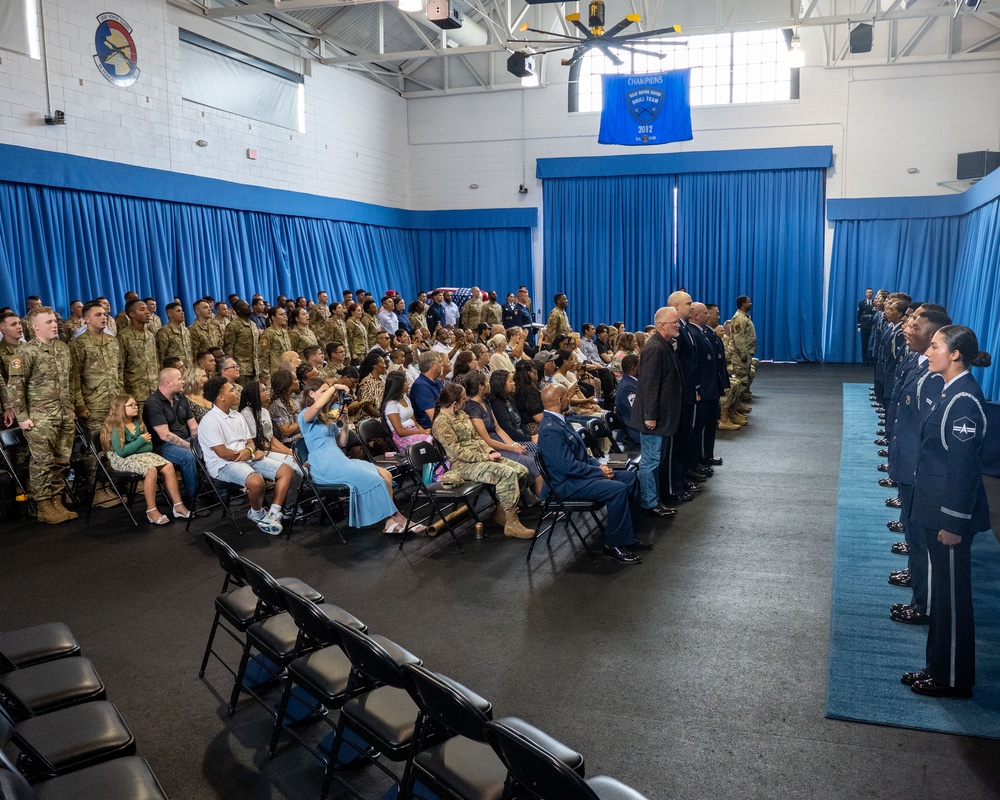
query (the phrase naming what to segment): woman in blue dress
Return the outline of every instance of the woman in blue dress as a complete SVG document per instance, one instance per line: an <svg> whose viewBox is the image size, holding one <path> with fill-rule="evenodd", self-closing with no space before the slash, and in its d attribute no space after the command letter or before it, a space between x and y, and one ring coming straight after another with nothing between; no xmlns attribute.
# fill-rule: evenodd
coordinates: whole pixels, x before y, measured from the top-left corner
<svg viewBox="0 0 1000 800"><path fill-rule="evenodd" d="M349 507L349 526L363 528L384 521L384 534L402 532L407 522L406 517L397 510L392 498L392 478L389 472L367 461L348 458L341 448L348 439L348 421L346 407L334 405L342 386L338 384L328 384L320 378L311 378L305 384L303 395L304 408L297 418L309 452L308 465L313 478L318 484L345 484L351 487ZM424 525L410 525L410 531L417 534L427 530Z"/></svg>

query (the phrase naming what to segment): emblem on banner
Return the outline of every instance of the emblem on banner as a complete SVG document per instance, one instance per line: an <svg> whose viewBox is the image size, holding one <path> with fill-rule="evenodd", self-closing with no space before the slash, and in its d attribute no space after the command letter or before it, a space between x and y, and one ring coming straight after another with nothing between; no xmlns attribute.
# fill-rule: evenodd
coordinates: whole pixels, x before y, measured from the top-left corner
<svg viewBox="0 0 1000 800"><path fill-rule="evenodd" d="M637 88L627 92L626 97L628 108L633 117L641 123L648 123L655 119L663 107L664 93L663 89L645 86Z"/></svg>
<svg viewBox="0 0 1000 800"><path fill-rule="evenodd" d="M140 72L137 62L137 50L132 34L132 29L124 19L115 14L107 12L100 14L97 18L99 24L95 36L95 44L96 52L93 57L96 65L107 80L118 87L128 87L138 79Z"/></svg>

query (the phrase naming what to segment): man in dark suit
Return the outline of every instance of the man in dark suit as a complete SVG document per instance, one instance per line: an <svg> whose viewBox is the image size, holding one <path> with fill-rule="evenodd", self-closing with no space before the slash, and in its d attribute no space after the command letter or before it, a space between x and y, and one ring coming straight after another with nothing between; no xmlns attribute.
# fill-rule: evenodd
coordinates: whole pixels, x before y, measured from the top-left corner
<svg viewBox="0 0 1000 800"><path fill-rule="evenodd" d="M632 411L632 423L640 432L641 459L639 476L643 513L661 517L673 515L677 511L660 503L659 480L661 463L669 466L673 441L680 421L682 393L680 365L672 342L677 337L680 325L676 309L668 306L659 309L654 316L654 332L649 337L641 353L637 392Z"/></svg>
<svg viewBox="0 0 1000 800"><path fill-rule="evenodd" d="M669 466L665 475L661 472L660 493L666 493L670 500L692 500L693 495L690 489L697 491L701 488L695 484L686 482L684 475L697 467L694 439L697 423L696 387L697 349L695 334L688 321L692 305L691 295L679 289L668 297L668 305L676 309L680 324L676 342L676 351L681 371L682 400L680 419L677 432L674 437Z"/></svg>
<svg viewBox="0 0 1000 800"><path fill-rule="evenodd" d="M720 405L721 391L719 363L719 354L712 340L717 338L708 325L709 312L706 305L698 302L692 304L687 328L694 334L697 357L695 376L696 406L692 436L696 469L686 474L692 480L711 476L714 472L709 462L714 456L715 433L721 409Z"/></svg>
<svg viewBox="0 0 1000 800"><path fill-rule="evenodd" d="M858 303L856 321L857 329L861 335L862 360L864 365L872 365L870 350L870 340L876 311L872 288L867 288L865 294L865 299Z"/></svg>
<svg viewBox="0 0 1000 800"><path fill-rule="evenodd" d="M544 458L552 489L564 500L595 500L606 504L606 524L604 554L622 563L637 564L642 560L632 551L652 549L650 545L635 539L633 514L639 501L638 481L635 472L615 471L589 455L583 439L564 418L569 406L569 399L565 387L550 384L541 393L544 412L539 426L538 449Z"/></svg>

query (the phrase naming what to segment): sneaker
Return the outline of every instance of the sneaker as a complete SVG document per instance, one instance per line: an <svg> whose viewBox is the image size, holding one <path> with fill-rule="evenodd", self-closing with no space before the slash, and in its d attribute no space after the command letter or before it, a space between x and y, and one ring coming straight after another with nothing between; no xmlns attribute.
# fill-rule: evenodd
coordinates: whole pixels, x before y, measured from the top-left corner
<svg viewBox="0 0 1000 800"><path fill-rule="evenodd" d="M278 517L267 512L261 519L255 521L258 528L263 532L272 536L277 536L281 534L283 529L282 523Z"/></svg>

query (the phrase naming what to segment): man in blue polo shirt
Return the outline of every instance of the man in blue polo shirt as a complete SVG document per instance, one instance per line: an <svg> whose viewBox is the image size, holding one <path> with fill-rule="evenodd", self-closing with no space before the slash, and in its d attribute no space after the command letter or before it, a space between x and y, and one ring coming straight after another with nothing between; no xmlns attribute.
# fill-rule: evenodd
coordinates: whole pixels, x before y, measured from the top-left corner
<svg viewBox="0 0 1000 800"><path fill-rule="evenodd" d="M409 396L416 422L424 428L429 429L432 425L437 401L444 385L442 381L438 380L442 370L442 364L441 355L435 351L420 353L418 364L420 374L411 387Z"/></svg>

